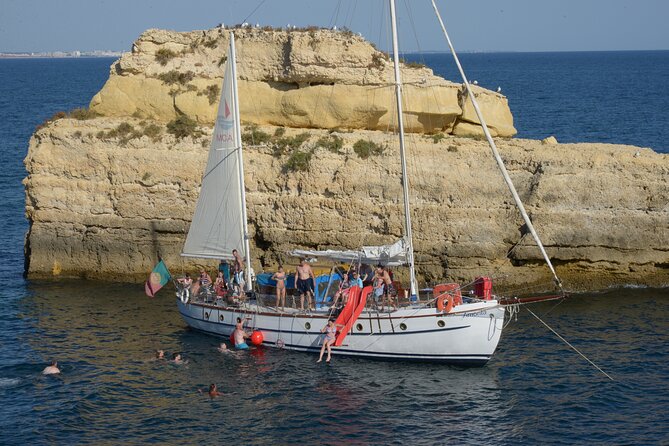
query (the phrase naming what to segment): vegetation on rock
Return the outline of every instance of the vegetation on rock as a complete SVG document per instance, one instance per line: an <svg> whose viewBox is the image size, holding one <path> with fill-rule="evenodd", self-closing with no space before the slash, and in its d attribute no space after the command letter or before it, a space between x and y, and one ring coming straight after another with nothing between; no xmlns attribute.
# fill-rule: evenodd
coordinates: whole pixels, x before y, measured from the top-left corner
<svg viewBox="0 0 669 446"><path fill-rule="evenodd" d="M168 85L178 84L185 85L189 82L194 79L195 75L192 71L182 72L175 70L171 70L171 71L164 73L159 74L157 77L159 79L163 82Z"/></svg>
<svg viewBox="0 0 669 446"><path fill-rule="evenodd" d="M165 48L162 48L155 52L155 58L158 63L160 63L160 65L165 66L169 61L170 60L177 56L177 53Z"/></svg>
<svg viewBox="0 0 669 446"><path fill-rule="evenodd" d="M203 134L199 129L197 123L186 115L181 115L175 119L171 121L167 124L167 132L174 135L177 139L182 139L189 136L197 138Z"/></svg>
<svg viewBox="0 0 669 446"><path fill-rule="evenodd" d="M387 147L369 140L365 140L359 139L353 146L354 152L362 159L366 159L372 156L376 156L381 155Z"/></svg>

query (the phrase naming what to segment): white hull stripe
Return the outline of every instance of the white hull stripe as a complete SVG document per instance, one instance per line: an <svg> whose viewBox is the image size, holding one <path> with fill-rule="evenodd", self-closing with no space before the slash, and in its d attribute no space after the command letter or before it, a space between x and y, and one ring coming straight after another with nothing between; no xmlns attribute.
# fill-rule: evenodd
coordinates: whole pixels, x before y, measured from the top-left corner
<svg viewBox="0 0 669 446"><path fill-rule="evenodd" d="M426 333L440 332L456 330L469 328L471 325L465 325L461 326L415 331L404 331L359 333L351 332L346 336L358 336L381 335L385 336L394 335L410 335ZM235 326L234 324L219 322L196 318L183 313L180 314L185 318L218 326L229 327L231 328ZM255 328L261 331L281 333L284 334L318 334L318 332L297 331L291 330L282 330L266 328Z"/></svg>

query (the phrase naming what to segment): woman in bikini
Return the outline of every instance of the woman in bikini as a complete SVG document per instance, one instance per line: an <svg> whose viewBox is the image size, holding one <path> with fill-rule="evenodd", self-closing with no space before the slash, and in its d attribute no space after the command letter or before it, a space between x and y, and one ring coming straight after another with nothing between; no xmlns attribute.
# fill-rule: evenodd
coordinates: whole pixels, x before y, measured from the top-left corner
<svg viewBox="0 0 669 446"><path fill-rule="evenodd" d="M334 319L330 319L325 327L320 332L325 334L319 358L317 362L321 362L324 352L327 346L328 355L326 361L326 362L330 362L331 358L331 347L334 343L336 339L337 326L342 327L344 326L336 324Z"/></svg>
<svg viewBox="0 0 669 446"><path fill-rule="evenodd" d="M286 275L284 271L282 266L279 266L278 271L270 278L276 281L276 303L275 305L278 309L280 302L281 304L282 311L285 307L286 287Z"/></svg>

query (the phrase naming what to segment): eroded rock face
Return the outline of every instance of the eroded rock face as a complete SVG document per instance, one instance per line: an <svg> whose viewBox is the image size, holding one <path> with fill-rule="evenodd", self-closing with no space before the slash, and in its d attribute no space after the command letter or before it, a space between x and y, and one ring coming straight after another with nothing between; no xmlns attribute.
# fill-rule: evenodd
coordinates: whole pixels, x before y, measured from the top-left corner
<svg viewBox="0 0 669 446"><path fill-rule="evenodd" d="M396 126L393 64L384 53L378 51L368 42L353 33L322 30L279 31L245 28L235 30L236 39L241 115L243 121L256 124L305 128L387 130ZM132 53L125 54L112 67L109 80L91 102L91 109L105 116L120 117L133 115L168 122L182 113L204 124L213 124L219 99L214 93L212 102L207 93L220 87L223 74L223 61L227 58L230 30L218 29L181 33L162 30L147 30L134 44ZM483 134L481 128L468 102L462 86L438 77L428 67L402 66L405 131L429 133L445 131L465 135ZM516 133L506 97L475 86L475 91L486 120L494 136L510 137Z"/></svg>
<svg viewBox="0 0 669 446"><path fill-rule="evenodd" d="M195 266L179 257L193 211L208 150L208 135L180 140L164 133L155 140L145 136L124 141L114 138L98 138L97 133L116 128L123 122L141 129L141 120L127 117L80 121L65 119L57 121L33 135L26 163L26 211L31 224L28 240L30 277L80 276L116 280L144 280L159 252L176 273ZM592 288L625 283L660 285L669 283L669 159L648 149L602 144L547 144L529 140L498 140L511 175L560 274L569 288ZM350 248L393 241L402 233L400 169L396 137L382 132L361 131L337 134L344 142L341 155L316 147L308 172L286 172L287 155L276 155L270 147L249 147L245 152L245 172L254 268L273 268L279 261L288 262L284 252L296 248ZM522 236L522 223L486 145L477 139L448 136L435 143L431 137L414 134L409 137L414 232L420 283L433 283L445 279L468 282L481 273L492 275L507 286L523 288L534 283L550 284L549 273L531 239ZM351 148L358 139L374 141L387 146L383 154L362 160ZM303 150L315 147L327 130L312 130ZM304 131L288 129L287 136ZM264 128L270 135L276 129Z"/></svg>

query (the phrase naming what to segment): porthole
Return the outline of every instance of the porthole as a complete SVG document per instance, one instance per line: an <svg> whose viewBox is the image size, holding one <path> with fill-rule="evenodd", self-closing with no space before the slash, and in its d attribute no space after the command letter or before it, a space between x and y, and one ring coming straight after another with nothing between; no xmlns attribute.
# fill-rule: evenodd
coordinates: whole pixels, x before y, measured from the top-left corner
<svg viewBox="0 0 669 446"><path fill-rule="evenodd" d="M408 329L407 328L406 324L402 323L401 322L399 326L400 328L400 329L404 331L404 330Z"/></svg>
<svg viewBox="0 0 669 446"><path fill-rule="evenodd" d="M224 316L222 313L219 317L220 321L223 322L224 320Z"/></svg>
<svg viewBox="0 0 669 446"><path fill-rule="evenodd" d="M305 323L305 328L306 330L310 330L311 328L311 324L308 322Z"/></svg>
<svg viewBox="0 0 669 446"><path fill-rule="evenodd" d="M438 320L437 323L438 326L443 328L445 326L445 322L442 320Z"/></svg>
<svg viewBox="0 0 669 446"><path fill-rule="evenodd" d="M363 329L363 325L359 323L356 325L356 329L359 331L362 331Z"/></svg>
<svg viewBox="0 0 669 446"><path fill-rule="evenodd" d="M207 312L204 313L205 319L209 319L209 313Z"/></svg>

